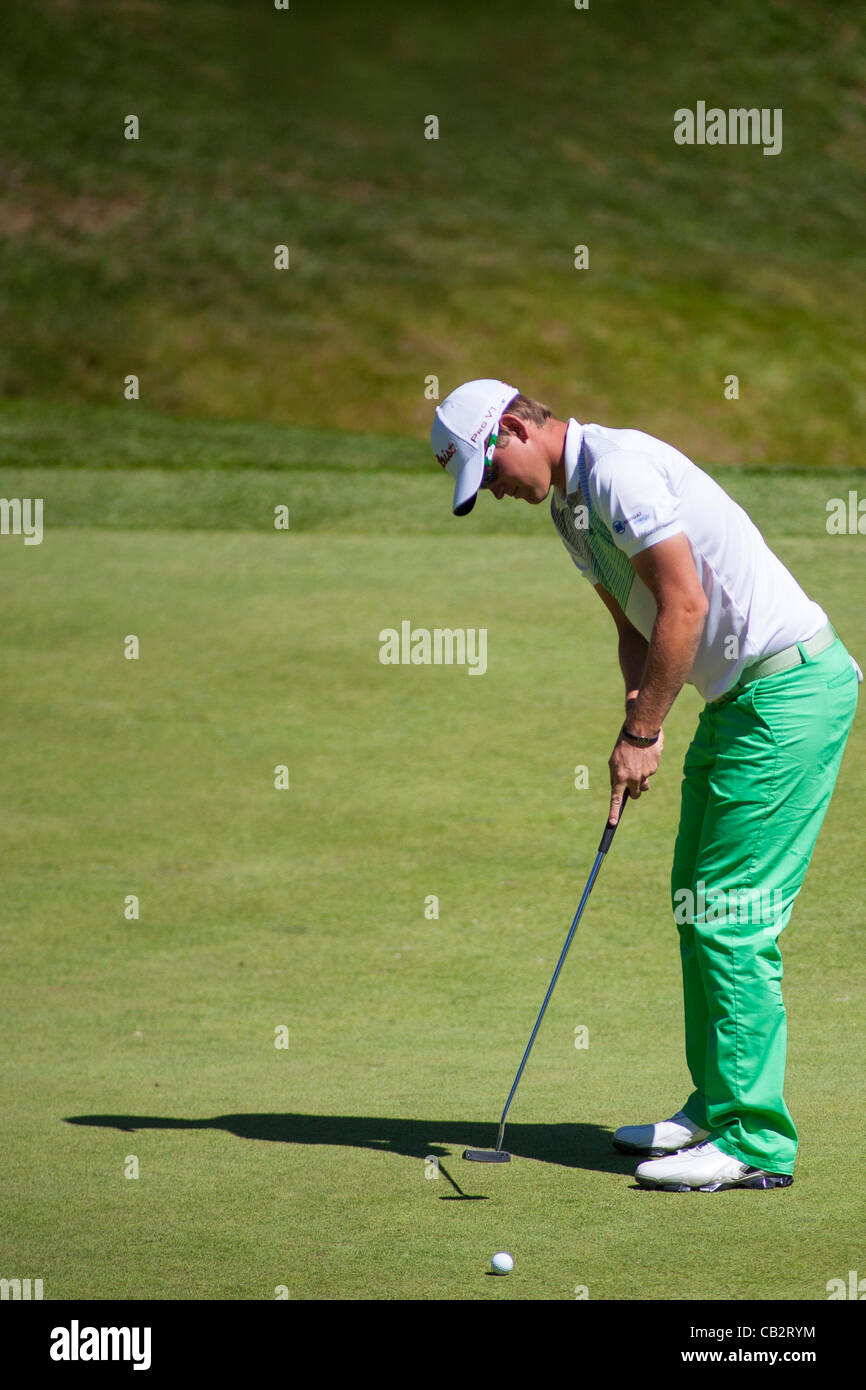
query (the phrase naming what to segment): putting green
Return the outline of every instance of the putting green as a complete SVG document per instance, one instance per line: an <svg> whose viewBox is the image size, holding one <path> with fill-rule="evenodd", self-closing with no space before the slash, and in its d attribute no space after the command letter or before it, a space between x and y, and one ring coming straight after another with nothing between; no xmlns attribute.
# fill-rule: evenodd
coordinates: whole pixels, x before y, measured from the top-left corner
<svg viewBox="0 0 866 1390"><path fill-rule="evenodd" d="M10 996L4 1016L4 1271L44 1279L45 1298L307 1299L827 1299L826 1282L862 1265L863 1188L850 1123L859 1114L864 1057L862 950L864 735L858 721L811 871L783 941L790 1028L788 1100L802 1137L795 1184L788 1192L678 1196L637 1191L630 1161L610 1148L612 1128L669 1114L686 1096L676 941L666 898L682 756L700 705L690 690L676 702L653 792L631 809L601 873L517 1094L505 1140L515 1159L502 1167L464 1163L462 1147L488 1144L592 862L606 813L606 761L622 708L612 624L538 517L534 535L344 533L337 504L331 532L51 529L38 548L4 537L4 972ZM815 534L782 541L779 548L857 652L859 539ZM416 627L487 629L487 669L381 664L379 633L407 619ZM509 1278L486 1277L491 1254L504 1248L517 1262ZM139 660L123 658L128 635L139 637ZM288 790L274 788L277 766L288 767ZM138 919L124 916L128 895L138 897ZM586 767L589 787L575 789L576 766Z"/></svg>

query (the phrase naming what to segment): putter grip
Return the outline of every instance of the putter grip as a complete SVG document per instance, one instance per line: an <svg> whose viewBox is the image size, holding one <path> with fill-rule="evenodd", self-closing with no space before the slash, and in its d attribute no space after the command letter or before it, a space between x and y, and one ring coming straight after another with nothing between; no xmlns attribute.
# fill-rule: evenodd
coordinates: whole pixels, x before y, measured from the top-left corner
<svg viewBox="0 0 866 1390"><path fill-rule="evenodd" d="M614 824L608 823L605 828L599 847L599 853L606 853L610 846L617 828L622 818L629 795L627 788L625 794L620 810L620 816L618 821Z"/></svg>

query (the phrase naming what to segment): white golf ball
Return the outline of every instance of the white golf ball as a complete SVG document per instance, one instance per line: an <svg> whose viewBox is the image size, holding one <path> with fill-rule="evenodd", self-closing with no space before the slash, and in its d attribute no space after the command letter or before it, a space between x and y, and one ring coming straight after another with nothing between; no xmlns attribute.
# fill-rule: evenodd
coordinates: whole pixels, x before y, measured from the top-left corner
<svg viewBox="0 0 866 1390"><path fill-rule="evenodd" d="M493 1271L499 1274L508 1274L514 1268L514 1259L508 1252L498 1252L492 1257L491 1264Z"/></svg>

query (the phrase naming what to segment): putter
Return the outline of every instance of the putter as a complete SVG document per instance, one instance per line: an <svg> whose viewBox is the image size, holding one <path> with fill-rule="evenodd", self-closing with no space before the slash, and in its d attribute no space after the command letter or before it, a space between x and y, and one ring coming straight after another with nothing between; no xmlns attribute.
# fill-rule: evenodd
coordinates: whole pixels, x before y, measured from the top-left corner
<svg viewBox="0 0 866 1390"><path fill-rule="evenodd" d="M496 1145L493 1150L475 1149L464 1149L463 1158L470 1161L490 1163L509 1163L511 1158L510 1153L502 1149L502 1145L507 1115L549 1001L555 986L585 906L600 869L601 863L613 840L614 835L622 817L629 794L627 788L620 810L619 820L615 824L607 823L599 847L596 858L558 962L502 1113Z"/></svg>

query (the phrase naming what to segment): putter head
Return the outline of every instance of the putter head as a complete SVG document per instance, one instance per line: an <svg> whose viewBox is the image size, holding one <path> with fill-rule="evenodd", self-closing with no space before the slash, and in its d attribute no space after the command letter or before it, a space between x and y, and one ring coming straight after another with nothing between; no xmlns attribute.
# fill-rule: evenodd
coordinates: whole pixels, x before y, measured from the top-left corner
<svg viewBox="0 0 866 1390"><path fill-rule="evenodd" d="M506 1163L510 1162L511 1154L502 1150L467 1149L462 1154L464 1159L472 1161L488 1163Z"/></svg>

